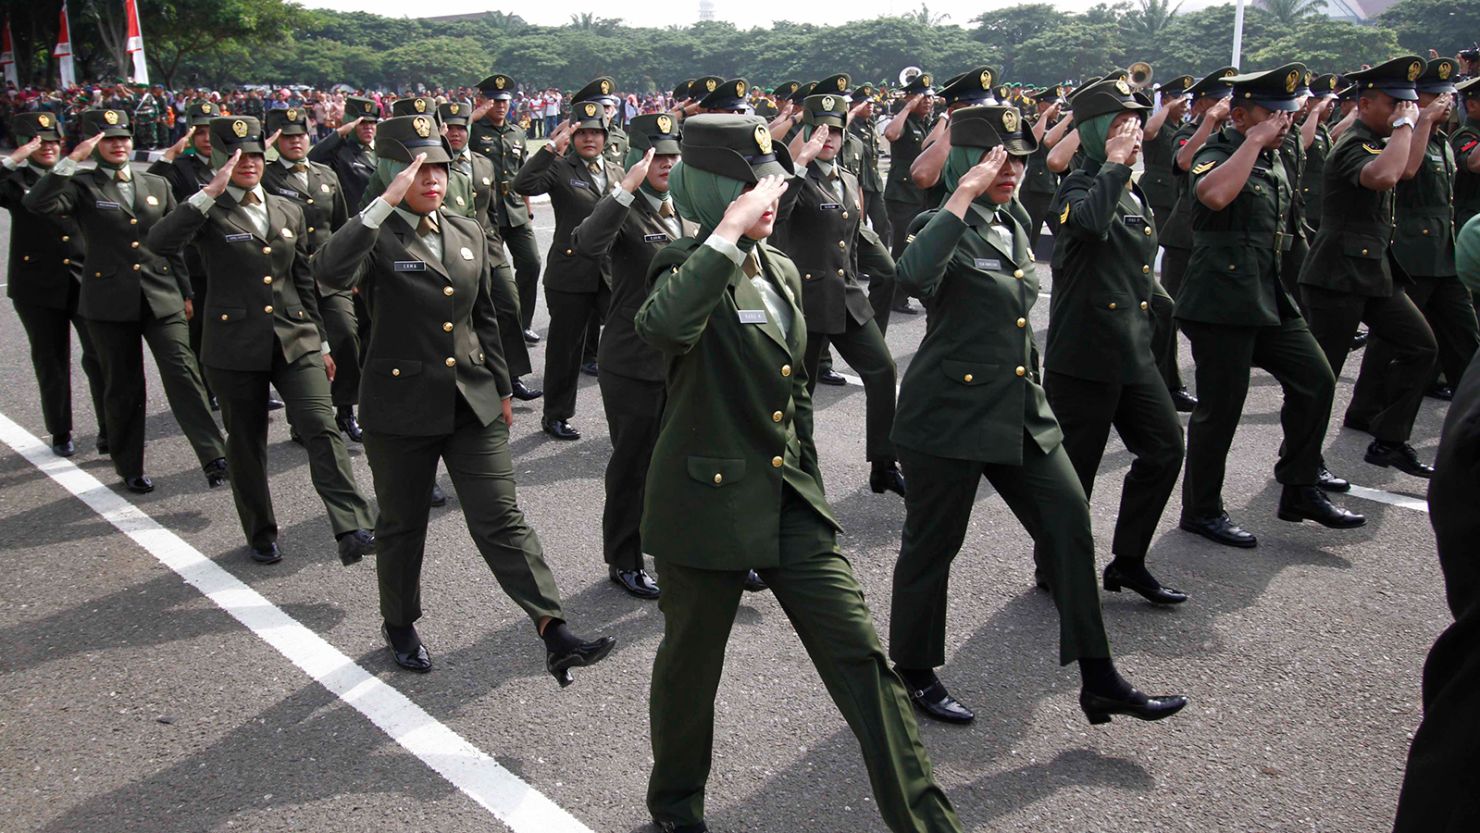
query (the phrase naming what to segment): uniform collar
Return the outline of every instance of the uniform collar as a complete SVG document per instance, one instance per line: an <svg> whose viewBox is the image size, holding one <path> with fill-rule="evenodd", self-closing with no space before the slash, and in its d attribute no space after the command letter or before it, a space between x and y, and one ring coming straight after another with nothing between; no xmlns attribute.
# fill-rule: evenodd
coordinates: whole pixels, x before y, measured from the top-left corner
<svg viewBox="0 0 1480 833"><path fill-rule="evenodd" d="M244 196L248 191L233 185L227 184L226 191L239 206ZM266 207L265 194L260 183L249 191L257 196L259 206Z"/></svg>

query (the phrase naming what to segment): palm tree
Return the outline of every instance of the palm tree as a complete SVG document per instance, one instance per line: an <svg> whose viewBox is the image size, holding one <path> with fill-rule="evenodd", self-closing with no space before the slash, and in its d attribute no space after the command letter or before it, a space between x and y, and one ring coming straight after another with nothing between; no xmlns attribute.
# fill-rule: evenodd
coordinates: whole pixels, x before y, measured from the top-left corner
<svg viewBox="0 0 1480 833"><path fill-rule="evenodd" d="M930 27L941 25L950 18L950 14L932 14L929 10L927 4L922 3L920 10L903 15L905 19Z"/></svg>
<svg viewBox="0 0 1480 833"><path fill-rule="evenodd" d="M1306 18L1321 14L1326 6L1325 0L1259 0L1258 4L1272 15L1278 23L1287 26L1293 25Z"/></svg>
<svg viewBox="0 0 1480 833"><path fill-rule="evenodd" d="M1155 38L1170 24L1182 5L1183 0L1179 0L1174 5L1171 0L1139 0L1139 8L1127 14L1128 25L1132 32L1150 39Z"/></svg>

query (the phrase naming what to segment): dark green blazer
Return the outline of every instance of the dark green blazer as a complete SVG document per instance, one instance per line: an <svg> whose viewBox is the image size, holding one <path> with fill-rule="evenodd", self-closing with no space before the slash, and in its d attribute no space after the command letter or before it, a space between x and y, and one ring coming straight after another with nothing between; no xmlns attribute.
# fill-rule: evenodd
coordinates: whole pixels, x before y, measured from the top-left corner
<svg viewBox="0 0 1480 833"><path fill-rule="evenodd" d="M865 194L878 196L883 190L884 183L879 171L879 165L881 137L873 117L853 119L848 125L844 151L846 167L857 176L861 188Z"/></svg>
<svg viewBox="0 0 1480 833"><path fill-rule="evenodd" d="M1470 218L1480 213L1480 173L1472 173L1467 166L1472 154L1480 153L1480 123L1467 119L1454 134L1451 139L1457 171L1454 184L1455 213L1456 228L1463 228Z"/></svg>
<svg viewBox="0 0 1480 833"><path fill-rule="evenodd" d="M623 129L614 123L608 128L607 137L602 155L611 164L619 167L623 166L627 150L630 145L629 137Z"/></svg>
<svg viewBox="0 0 1480 833"><path fill-rule="evenodd" d="M173 161L161 159L155 161L148 167L147 172L163 177L168 181L177 201L181 202L193 195L212 180L214 174L207 161L195 153L185 153L180 155Z"/></svg>
<svg viewBox="0 0 1480 833"><path fill-rule="evenodd" d="M1319 228L1320 216L1323 209L1322 198L1323 194L1322 185L1327 158L1332 147L1332 140L1329 127L1323 123L1317 126L1316 135L1306 153L1305 166L1299 186L1300 194L1304 205L1306 225L1312 230Z"/></svg>
<svg viewBox="0 0 1480 833"><path fill-rule="evenodd" d="M667 400L648 475L641 532L645 550L656 558L699 568L730 570L772 567L780 564L779 517L784 482L809 503L827 523L839 528L826 501L813 438L813 412L803 367L807 336L800 306L801 281L795 266L782 253L762 243L756 249L765 274L791 306L794 322L787 335L765 310L761 294L726 255L686 237L659 253L652 263L652 291L633 320L639 336L665 355Z"/></svg>
<svg viewBox="0 0 1480 833"><path fill-rule="evenodd" d="M361 350L363 368L360 392L360 421L366 430L387 434L418 436L450 435L454 429L456 395L461 394L486 426L502 416L502 400L512 393L490 292L491 268L483 231L474 220L440 211L444 253L440 261L399 214L391 214L378 229L367 228L359 215L349 220L312 259L317 281L335 290L360 289L371 315L370 337Z"/></svg>
<svg viewBox="0 0 1480 833"><path fill-rule="evenodd" d="M570 292L597 293L600 282L611 283L609 258L592 259L579 254L571 244L571 233L591 212L598 200L619 183L625 175L621 167L603 159L608 186L605 192L599 190L585 163L573 154L557 158L549 144L529 158L514 180L514 190L520 194L530 196L548 193L557 220L542 279L547 290Z"/></svg>
<svg viewBox="0 0 1480 833"><path fill-rule="evenodd" d="M913 114L906 118L900 137L890 144L891 166L886 180L884 195L887 200L905 204L923 210L927 209L927 196L910 178L909 168L923 150L922 144L928 135L933 123Z"/></svg>
<svg viewBox="0 0 1480 833"><path fill-rule="evenodd" d="M1389 297L1395 292L1395 271L1398 280L1407 281L1400 268L1395 270L1389 252L1395 226L1395 190L1374 191L1362 186L1360 180L1361 170L1382 152L1386 142L1358 120L1341 136L1328 158L1323 183L1323 212L1321 224L1301 272L1299 282L1330 290L1372 297Z"/></svg>
<svg viewBox="0 0 1480 833"><path fill-rule="evenodd" d="M1190 141L1198 127L1197 122L1189 121L1178 127L1172 137L1170 172L1173 183L1174 198L1171 211L1159 232L1161 245L1166 248L1175 248L1187 250L1192 249L1192 212L1196 197L1188 191L1190 174L1176 164L1176 156Z"/></svg>
<svg viewBox="0 0 1480 833"><path fill-rule="evenodd" d="M1173 173L1176 152L1180 149L1176 137L1180 124L1164 123L1154 139L1143 144L1142 157L1144 172L1138 184L1157 213L1170 212L1178 196L1177 188L1179 180Z"/></svg>
<svg viewBox="0 0 1480 833"><path fill-rule="evenodd" d="M286 198L299 205L306 224L305 244L310 256L326 243L332 233L348 221L348 207L337 176L329 166L304 159L310 168L306 173L307 187L300 186L292 172L276 161L267 163L262 178L262 187L270 194Z"/></svg>
<svg viewBox="0 0 1480 833"><path fill-rule="evenodd" d="M165 179L148 173L133 173L135 203L127 205L109 172L92 168L66 176L48 173L40 178L23 200L24 207L38 214L73 217L82 232L87 249L78 311L82 317L100 321L140 321L146 304L153 317L162 318L184 311L184 299L192 297L192 288L182 259L178 254L166 257L152 251L144 241L150 229L175 207L174 195Z"/></svg>
<svg viewBox="0 0 1480 833"><path fill-rule="evenodd" d="M832 335L846 332L850 323L858 325L873 319L873 312L866 293L858 279L860 234L862 219L860 189L856 178L840 165L833 166L844 188L841 199L825 180L815 162L799 176L791 177L787 190L780 199L772 242L775 247L787 253L801 273L806 326L809 332Z"/></svg>
<svg viewBox="0 0 1480 833"><path fill-rule="evenodd" d="M354 212L362 208L363 197L371 177L376 169L376 159L372 149L363 145L355 138L341 138L337 132L331 132L326 138L313 146L307 155L310 160L327 165L337 175L348 210Z"/></svg>
<svg viewBox="0 0 1480 833"><path fill-rule="evenodd" d="M523 196L513 190L512 183L528 157L526 132L522 128L508 121L500 127L495 127L486 118L474 123L470 132L470 146L475 152L488 158L493 164L494 185L499 198L493 205L495 224L505 227L521 226L530 223L530 215Z"/></svg>
<svg viewBox="0 0 1480 833"><path fill-rule="evenodd" d="M201 258L209 282L202 310L201 360L204 365L224 370L265 372L272 369L276 350L288 364L317 351L326 340L309 263L306 224L301 208L291 200L268 193L265 200L269 221L269 237L260 237L246 213L227 192L204 214L187 201L150 230L147 243L157 252L169 255L193 245Z"/></svg>
<svg viewBox="0 0 1480 833"><path fill-rule="evenodd" d="M42 169L27 165L12 171L0 173L0 207L6 208L11 214L7 276L7 296L19 302L52 309L70 310L75 303L75 287L80 282L85 255L84 239L75 220L69 215L47 216L30 211L21 204L26 194L42 176Z"/></svg>
<svg viewBox="0 0 1480 833"><path fill-rule="evenodd" d="M1035 344L1028 317L1039 293L1035 265L1025 229L1008 211L999 210L1013 236L1010 246L997 239L984 220L971 211L966 222L945 210L934 210L917 216L909 231L913 238L897 264L897 282L923 301L928 315L927 332L902 381L892 436L894 444L939 457L1012 465L1022 464L1025 433L1044 453L1060 445L1063 436L1034 371Z"/></svg>
<svg viewBox="0 0 1480 833"><path fill-rule="evenodd" d="M1091 162L1065 177L1051 211L1062 218L1053 256L1054 281L1044 359L1046 369L1082 379L1123 384L1151 382L1159 377L1151 345L1154 318L1149 306L1157 285L1153 273L1158 244L1149 197L1137 186L1131 185L1131 169L1123 164Z"/></svg>
<svg viewBox="0 0 1480 833"><path fill-rule="evenodd" d="M1455 261L1454 188L1456 162L1448 137L1436 129L1431 136L1425 151L1425 157L1414 177L1399 182L1395 195L1395 215L1396 225L1392 245L1393 256L1406 273L1412 276L1438 277L1455 276L1457 272Z"/></svg>

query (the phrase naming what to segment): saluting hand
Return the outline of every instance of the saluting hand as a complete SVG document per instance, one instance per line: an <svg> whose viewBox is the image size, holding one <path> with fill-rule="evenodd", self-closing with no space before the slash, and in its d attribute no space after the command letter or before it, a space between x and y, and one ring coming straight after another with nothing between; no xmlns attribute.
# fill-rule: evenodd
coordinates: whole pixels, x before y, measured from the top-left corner
<svg viewBox="0 0 1480 833"><path fill-rule="evenodd" d="M30 156L38 150L41 146L41 140L38 136L23 144L10 154L10 160L13 164L18 165L28 160Z"/></svg>
<svg viewBox="0 0 1480 833"><path fill-rule="evenodd" d="M336 129L337 134L342 138L347 137L363 121L363 117L357 117L345 123Z"/></svg>
<svg viewBox="0 0 1480 833"><path fill-rule="evenodd" d="M481 120L490 112L494 104L494 99L480 98L480 102L470 116L470 121L475 122Z"/></svg>
<svg viewBox="0 0 1480 833"><path fill-rule="evenodd" d="M215 174L210 182L203 186L201 190L213 199L219 198L229 183L233 172L241 157L241 151L237 149Z"/></svg>
<svg viewBox="0 0 1480 833"><path fill-rule="evenodd" d="M1059 113L1061 109L1061 103L1055 102L1044 111L1042 118L1048 123L1052 124Z"/></svg>
<svg viewBox="0 0 1480 833"><path fill-rule="evenodd" d="M564 156L569 147L571 138L574 131L574 124L570 122L563 122L549 139L549 144L556 156Z"/></svg>
<svg viewBox="0 0 1480 833"><path fill-rule="evenodd" d="M187 130L182 134L181 138L163 152L162 157L165 161L172 162L187 148L192 138L192 130Z"/></svg>
<svg viewBox="0 0 1480 833"><path fill-rule="evenodd" d="M991 186L1008 157L1005 146L999 145L989 150L982 160L959 179L957 184L956 193L965 193L973 200L988 190Z"/></svg>
<svg viewBox="0 0 1480 833"><path fill-rule="evenodd" d="M1246 139L1268 149L1275 149L1280 146L1293 118L1289 113L1280 112L1272 115L1259 124L1249 129L1246 133Z"/></svg>
<svg viewBox="0 0 1480 833"><path fill-rule="evenodd" d="M794 166L798 168L804 168L819 155L825 146L831 131L830 127L826 125L817 125L814 130L811 137L800 147L794 156Z"/></svg>
<svg viewBox="0 0 1480 833"><path fill-rule="evenodd" d="M409 191L423 162L426 157L426 153L419 153L411 163L391 180L380 197L391 206L398 206Z"/></svg>
<svg viewBox="0 0 1480 833"><path fill-rule="evenodd" d="M277 143L282 134L281 127L266 139L266 146L276 146Z"/></svg>
<svg viewBox="0 0 1480 833"><path fill-rule="evenodd" d="M1447 119L1452 102L1453 96L1446 93L1438 96L1422 110L1422 116L1435 123L1440 123Z"/></svg>
<svg viewBox="0 0 1480 833"><path fill-rule="evenodd" d="M68 156L72 161L80 163L87 160L103 137L103 132L99 133L79 143Z"/></svg>
<svg viewBox="0 0 1480 833"><path fill-rule="evenodd" d="M736 241L756 224L767 211L774 212L777 201L788 188L785 177L777 175L762 177L752 189L742 194L730 204L714 232L722 239Z"/></svg>
<svg viewBox="0 0 1480 833"><path fill-rule="evenodd" d="M642 159L629 168L621 184L622 188L632 194L636 194L639 188L646 178L655 153L654 148L649 148Z"/></svg>
<svg viewBox="0 0 1480 833"><path fill-rule="evenodd" d="M872 103L867 98L857 103L848 111L847 118L847 122L851 123L853 119L859 115L862 111L864 109Z"/></svg>
<svg viewBox="0 0 1480 833"><path fill-rule="evenodd" d="M1105 144L1106 161L1120 164L1126 164L1138 154L1143 134L1142 126L1135 120L1127 120L1106 139Z"/></svg>
<svg viewBox="0 0 1480 833"><path fill-rule="evenodd" d="M1231 104L1231 98L1222 98L1208 111L1207 116L1215 126L1221 124L1229 115Z"/></svg>

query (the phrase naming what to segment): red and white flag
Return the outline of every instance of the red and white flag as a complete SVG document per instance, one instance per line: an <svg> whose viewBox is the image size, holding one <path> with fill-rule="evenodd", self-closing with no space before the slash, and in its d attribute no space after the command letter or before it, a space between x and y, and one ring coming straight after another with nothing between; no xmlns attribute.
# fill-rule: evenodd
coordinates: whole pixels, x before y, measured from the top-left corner
<svg viewBox="0 0 1480 833"><path fill-rule="evenodd" d="M66 0L64 0L61 7L58 37L58 41L52 53L58 60L61 86L65 88L73 86L76 82L70 38L69 14Z"/></svg>
<svg viewBox="0 0 1480 833"><path fill-rule="evenodd" d="M4 78L7 83L18 86L18 75L15 63L9 15L4 18L3 28L0 32L0 66L3 66Z"/></svg>
<svg viewBox="0 0 1480 833"><path fill-rule="evenodd" d="M148 83L148 72L145 57L144 46L137 4L137 0L125 0L125 8L127 24L127 33L126 50L132 61L130 80L139 83Z"/></svg>

